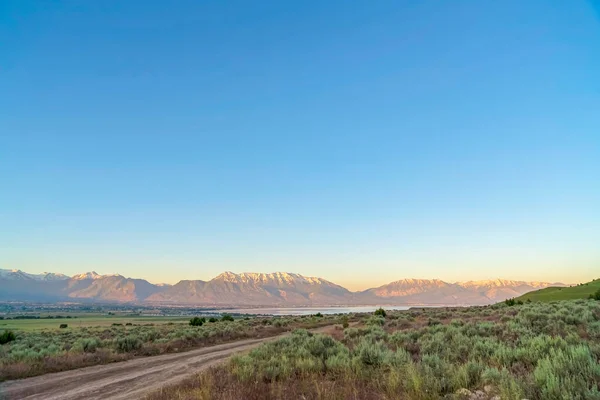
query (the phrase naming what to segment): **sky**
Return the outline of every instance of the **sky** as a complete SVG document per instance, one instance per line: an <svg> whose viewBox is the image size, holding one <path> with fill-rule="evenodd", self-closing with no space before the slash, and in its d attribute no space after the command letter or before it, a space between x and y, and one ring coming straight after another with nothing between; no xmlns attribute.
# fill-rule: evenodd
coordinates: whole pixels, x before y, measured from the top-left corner
<svg viewBox="0 0 600 400"><path fill-rule="evenodd" d="M69 275L92 270L170 283L183 279L209 279L223 272L292 272L322 277L357 291L404 278L437 278L449 281L501 278L576 283L600 277L600 5L595 1L301 1L101 1L1 1L0 6L0 268L61 272Z"/></svg>

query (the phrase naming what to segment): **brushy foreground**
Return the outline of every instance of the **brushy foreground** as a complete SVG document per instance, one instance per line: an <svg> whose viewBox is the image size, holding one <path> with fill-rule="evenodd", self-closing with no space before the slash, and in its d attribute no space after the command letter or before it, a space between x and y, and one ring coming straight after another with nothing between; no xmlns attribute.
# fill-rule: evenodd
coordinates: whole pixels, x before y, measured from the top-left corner
<svg viewBox="0 0 600 400"><path fill-rule="evenodd" d="M306 317L237 319L233 321L208 322L200 326L191 326L186 323L131 325L116 324L109 327L90 327L29 331L15 331L16 339L0 346L0 381L21 378L100 364L126 360L136 356L149 356L181 351L213 344L250 338L268 337L297 328L312 328L339 322L340 317L332 316Z"/></svg>
<svg viewBox="0 0 600 400"><path fill-rule="evenodd" d="M263 345L247 354L232 358L227 364L213 368L178 386L168 387L150 396L151 399L432 399L470 399L589 400L600 399L600 301L579 300L551 303L528 303L511 307L504 304L484 307L418 310L389 314L385 317L369 316L363 327L340 330L337 338L298 330L288 337Z"/></svg>

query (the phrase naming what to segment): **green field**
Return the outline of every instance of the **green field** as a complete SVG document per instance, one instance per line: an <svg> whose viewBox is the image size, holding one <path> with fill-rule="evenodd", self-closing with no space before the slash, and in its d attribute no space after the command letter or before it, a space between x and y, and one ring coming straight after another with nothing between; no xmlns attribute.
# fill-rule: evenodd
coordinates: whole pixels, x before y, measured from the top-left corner
<svg viewBox="0 0 600 400"><path fill-rule="evenodd" d="M68 328L101 327L111 326L113 324L125 324L130 323L135 325L154 324L181 323L188 324L190 317L170 316L150 316L146 317L110 316L88 315L83 315L75 318L29 319L8 319L0 320L0 330L31 331L48 329L50 330L59 329L60 324L67 324Z"/></svg>
<svg viewBox="0 0 600 400"><path fill-rule="evenodd" d="M600 289L600 278L587 283L570 287L550 287L527 293L515 299L516 300L520 300L524 302L530 300L535 302L539 301L544 302L564 300L586 299L595 293Z"/></svg>

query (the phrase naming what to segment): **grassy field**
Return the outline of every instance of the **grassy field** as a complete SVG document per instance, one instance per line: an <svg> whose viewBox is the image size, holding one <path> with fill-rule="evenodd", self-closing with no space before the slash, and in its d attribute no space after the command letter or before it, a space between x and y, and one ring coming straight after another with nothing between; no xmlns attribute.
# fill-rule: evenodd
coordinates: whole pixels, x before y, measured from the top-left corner
<svg viewBox="0 0 600 400"><path fill-rule="evenodd" d="M29 319L10 319L0 320L0 330L34 331L41 330L58 330L61 324L67 324L69 329L79 328L112 326L114 324L148 324L187 323L190 317L162 317L158 316L138 317L116 316L79 315L75 318Z"/></svg>
<svg viewBox="0 0 600 400"><path fill-rule="evenodd" d="M600 279L596 279L596 280L580 285L569 287L550 287L527 293L515 299L516 300L520 300L524 302L530 300L536 302L540 301L544 302L564 300L587 299L591 295L600 290Z"/></svg>
<svg viewBox="0 0 600 400"><path fill-rule="evenodd" d="M443 399L468 400L600 400L600 300L575 300L549 303L499 304L493 306L446 309L427 309L388 313L385 317L370 316L363 321L364 326L341 329L333 336L315 335L301 330L286 338L265 344L247 354L235 357L227 364L215 367L179 385L165 388L149 396L150 400L179 399L251 400L266 399L385 399L432 400Z"/></svg>
<svg viewBox="0 0 600 400"><path fill-rule="evenodd" d="M11 320L0 320L0 339L3 332L14 332L16 339L0 346L0 380L14 379L123 360L138 356L148 356L183 351L188 349L241 339L273 336L283 332L297 328L311 328L338 323L345 317L335 316L311 316L280 318L252 318L236 319L232 321L220 320L213 322L206 321L202 326L189 326L190 318L174 317L151 317L83 316L78 318ZM68 328L60 329L59 324L67 324Z"/></svg>

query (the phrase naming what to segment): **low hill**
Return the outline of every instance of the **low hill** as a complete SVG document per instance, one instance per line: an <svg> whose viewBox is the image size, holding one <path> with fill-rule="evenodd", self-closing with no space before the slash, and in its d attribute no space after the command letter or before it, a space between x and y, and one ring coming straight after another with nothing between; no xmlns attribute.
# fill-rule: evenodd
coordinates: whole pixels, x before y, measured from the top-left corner
<svg viewBox="0 0 600 400"><path fill-rule="evenodd" d="M597 292L600 288L600 279L597 279L590 282L569 287L549 287L527 293L515 299L515 300L528 301L528 300L545 302L563 300L585 299Z"/></svg>

